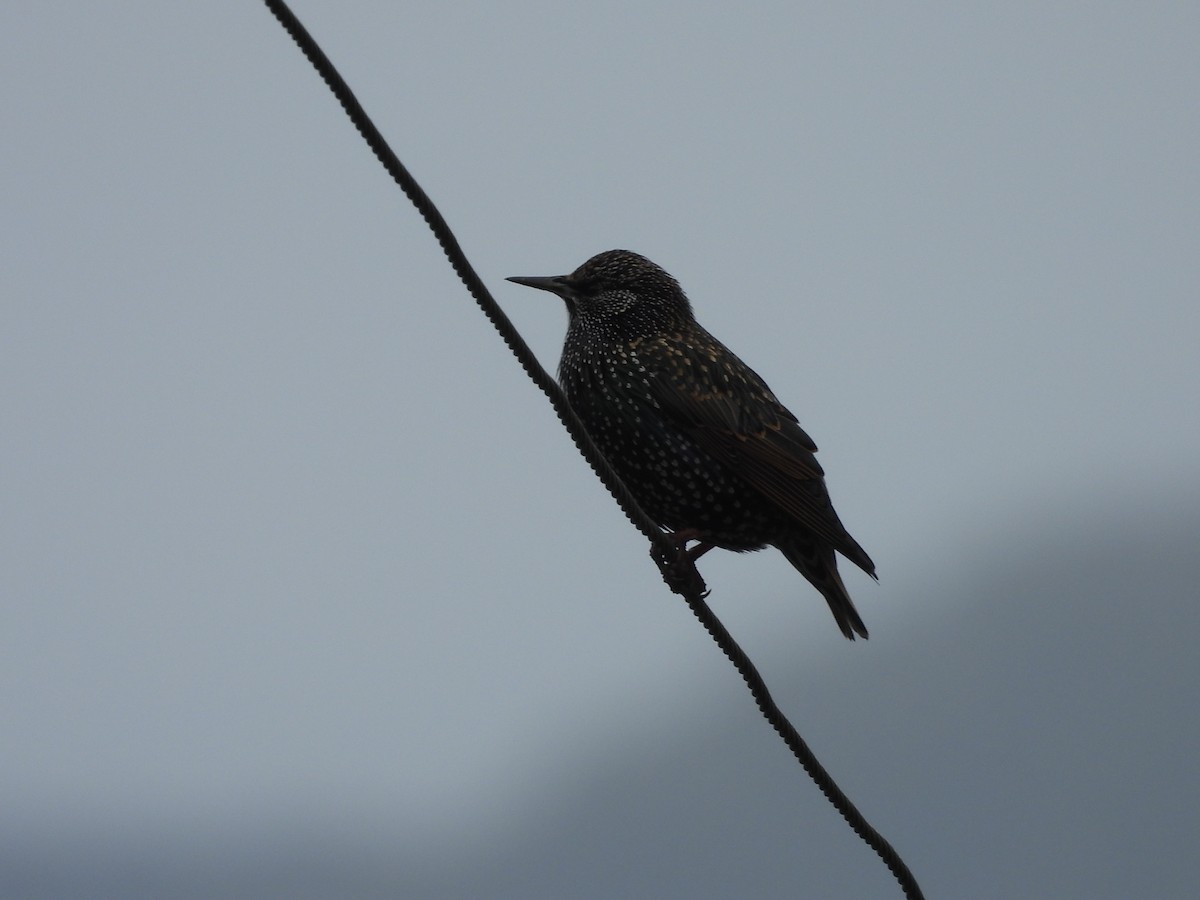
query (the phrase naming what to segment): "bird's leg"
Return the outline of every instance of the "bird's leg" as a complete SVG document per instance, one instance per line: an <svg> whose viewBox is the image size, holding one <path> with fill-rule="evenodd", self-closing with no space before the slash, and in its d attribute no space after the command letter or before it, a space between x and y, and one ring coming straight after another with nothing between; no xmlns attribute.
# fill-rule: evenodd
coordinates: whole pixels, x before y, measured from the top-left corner
<svg viewBox="0 0 1200 900"><path fill-rule="evenodd" d="M686 555L689 560L694 562L716 545L703 541L704 533L695 527L676 531L669 535L669 539L676 543L678 551L681 555ZM689 549L685 546L692 541L696 541L697 545Z"/></svg>
<svg viewBox="0 0 1200 900"><path fill-rule="evenodd" d="M651 556L659 567L665 582L672 591L680 594L697 593L702 597L708 594L707 586L695 565L697 559L715 545L702 541L702 533L697 529L682 529L665 536L674 546L674 553L669 552L656 543L651 545ZM699 541L697 545L690 549L686 546L689 541Z"/></svg>

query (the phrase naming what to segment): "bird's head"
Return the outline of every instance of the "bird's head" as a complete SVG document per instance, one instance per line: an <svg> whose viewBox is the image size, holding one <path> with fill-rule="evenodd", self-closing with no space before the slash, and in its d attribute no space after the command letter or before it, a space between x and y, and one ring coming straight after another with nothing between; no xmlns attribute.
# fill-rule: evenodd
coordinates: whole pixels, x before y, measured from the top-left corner
<svg viewBox="0 0 1200 900"><path fill-rule="evenodd" d="M567 304L572 327L611 331L630 337L653 334L693 322L690 304L676 280L659 266L639 254L624 250L610 250L594 256L569 275L540 277L509 277L508 281L555 293Z"/></svg>

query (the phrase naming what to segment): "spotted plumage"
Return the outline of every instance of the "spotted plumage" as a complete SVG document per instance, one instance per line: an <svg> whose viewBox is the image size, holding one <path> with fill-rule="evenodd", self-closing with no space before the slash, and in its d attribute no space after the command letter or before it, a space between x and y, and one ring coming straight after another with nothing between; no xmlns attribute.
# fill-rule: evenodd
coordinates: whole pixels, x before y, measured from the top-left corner
<svg viewBox="0 0 1200 900"><path fill-rule="evenodd" d="M673 277L649 260L630 251L614 250L596 255L569 275L508 280L558 294L568 306L569 324L558 376L568 400L596 444L647 513L672 533L701 542L693 557L713 546L739 552L774 546L822 593L846 638L868 634L837 572L836 552L874 576L874 563L842 525L830 502L814 443L756 373L695 321L687 297Z"/></svg>

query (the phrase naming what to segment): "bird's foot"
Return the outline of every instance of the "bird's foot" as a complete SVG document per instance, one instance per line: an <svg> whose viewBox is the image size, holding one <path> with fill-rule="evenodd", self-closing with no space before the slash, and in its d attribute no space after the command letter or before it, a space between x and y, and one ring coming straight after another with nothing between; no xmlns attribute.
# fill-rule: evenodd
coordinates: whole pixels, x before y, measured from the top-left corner
<svg viewBox="0 0 1200 900"><path fill-rule="evenodd" d="M714 546L703 541L701 533L695 529L682 529L666 536L674 548L665 548L656 542L651 545L650 554L659 568L665 583L674 592L682 595L697 594L702 598L707 596L709 591L695 564L696 560ZM686 546L689 541L699 541L697 545L690 549Z"/></svg>

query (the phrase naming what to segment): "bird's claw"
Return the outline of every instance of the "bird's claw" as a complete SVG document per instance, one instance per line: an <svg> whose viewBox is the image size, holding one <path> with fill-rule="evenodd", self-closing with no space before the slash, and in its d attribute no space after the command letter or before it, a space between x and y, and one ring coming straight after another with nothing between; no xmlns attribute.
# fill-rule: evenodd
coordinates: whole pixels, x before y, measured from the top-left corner
<svg viewBox="0 0 1200 900"><path fill-rule="evenodd" d="M693 554L686 549L687 536L675 541L675 547L666 547L656 542L651 545L650 554L659 568L665 583L673 592L684 596L695 595L705 598L710 593L695 564L698 554Z"/></svg>

